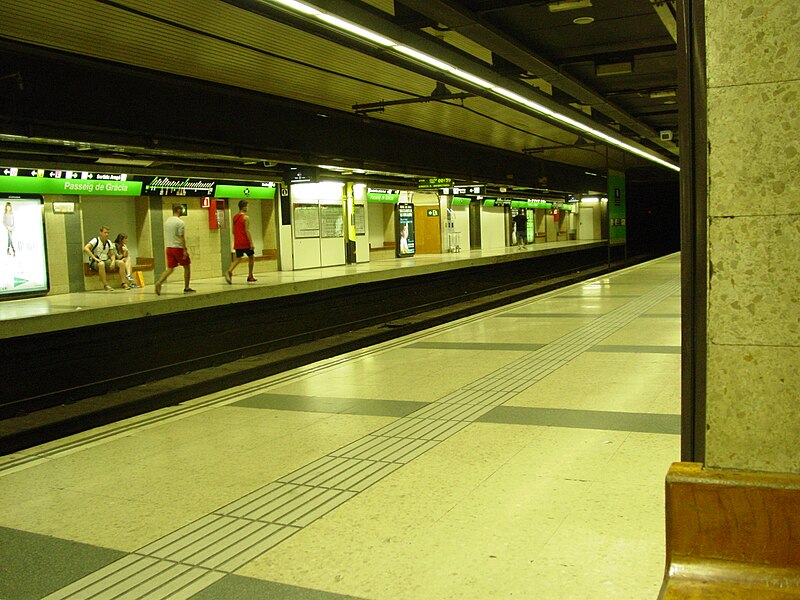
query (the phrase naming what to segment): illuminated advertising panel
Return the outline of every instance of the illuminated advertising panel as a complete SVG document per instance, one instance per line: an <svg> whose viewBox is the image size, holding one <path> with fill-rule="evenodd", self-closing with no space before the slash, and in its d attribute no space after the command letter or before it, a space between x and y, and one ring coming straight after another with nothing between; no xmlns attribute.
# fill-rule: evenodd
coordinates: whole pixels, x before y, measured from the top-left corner
<svg viewBox="0 0 800 600"><path fill-rule="evenodd" d="M49 281L47 268L43 205L43 199L38 196L8 196L0 197L0 203L3 208L2 246L0 246L0 300L23 295L32 295L45 294L49 289Z"/></svg>
<svg viewBox="0 0 800 600"><path fill-rule="evenodd" d="M397 213L396 226L396 257L402 257L413 256L415 252L414 213L413 204L409 203L399 203L396 208Z"/></svg>

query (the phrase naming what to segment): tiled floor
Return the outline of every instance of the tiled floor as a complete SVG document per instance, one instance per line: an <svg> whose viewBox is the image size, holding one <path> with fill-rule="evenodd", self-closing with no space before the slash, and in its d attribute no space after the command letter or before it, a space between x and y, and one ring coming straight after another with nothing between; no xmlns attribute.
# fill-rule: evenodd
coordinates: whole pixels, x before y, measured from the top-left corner
<svg viewBox="0 0 800 600"><path fill-rule="evenodd" d="M664 478L671 462L679 460L680 356L679 257L674 255L391 342L0 458L0 598L246 598L495 599L651 599L657 596L664 565Z"/></svg>

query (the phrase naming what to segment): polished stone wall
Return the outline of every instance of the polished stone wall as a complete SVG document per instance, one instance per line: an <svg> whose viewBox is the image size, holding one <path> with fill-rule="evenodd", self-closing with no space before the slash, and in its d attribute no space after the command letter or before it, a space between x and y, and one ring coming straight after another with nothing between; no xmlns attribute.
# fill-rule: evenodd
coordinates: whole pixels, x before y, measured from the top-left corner
<svg viewBox="0 0 800 600"><path fill-rule="evenodd" d="M705 10L707 47L709 171L708 216L709 272L706 466L723 468L800 473L800 238L800 34L800 2L796 0L707 0Z"/></svg>

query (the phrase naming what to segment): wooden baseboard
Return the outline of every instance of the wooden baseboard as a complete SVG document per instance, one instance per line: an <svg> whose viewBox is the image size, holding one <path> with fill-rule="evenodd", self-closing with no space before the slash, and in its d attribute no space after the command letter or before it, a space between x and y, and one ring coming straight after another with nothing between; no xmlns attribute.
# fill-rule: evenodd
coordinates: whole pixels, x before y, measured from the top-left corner
<svg viewBox="0 0 800 600"><path fill-rule="evenodd" d="M667 563L659 600L746 599L770 600L800 598L800 475L705 469L698 463L674 463L666 478L666 523Z"/></svg>

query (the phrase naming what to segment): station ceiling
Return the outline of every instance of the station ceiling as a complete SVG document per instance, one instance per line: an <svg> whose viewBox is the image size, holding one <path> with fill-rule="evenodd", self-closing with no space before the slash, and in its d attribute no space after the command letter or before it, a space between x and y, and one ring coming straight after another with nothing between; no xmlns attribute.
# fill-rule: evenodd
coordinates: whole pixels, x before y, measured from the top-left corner
<svg viewBox="0 0 800 600"><path fill-rule="evenodd" d="M678 164L678 125L675 0L405 0L401 3L390 0L303 0L303 6L321 10L326 19L272 0L5 0L0 29L0 42L21 48L40 48L289 99L375 121L382 121L516 153L598 170L639 168L665 171L665 167L603 141L607 134L674 165ZM341 28L341 19L412 50L406 53ZM587 132L516 102L520 96L581 125ZM24 87L24 74L0 73L0 91L10 94L12 86ZM0 154L20 139L4 137ZM511 94L501 95L486 86L486 82Z"/></svg>

